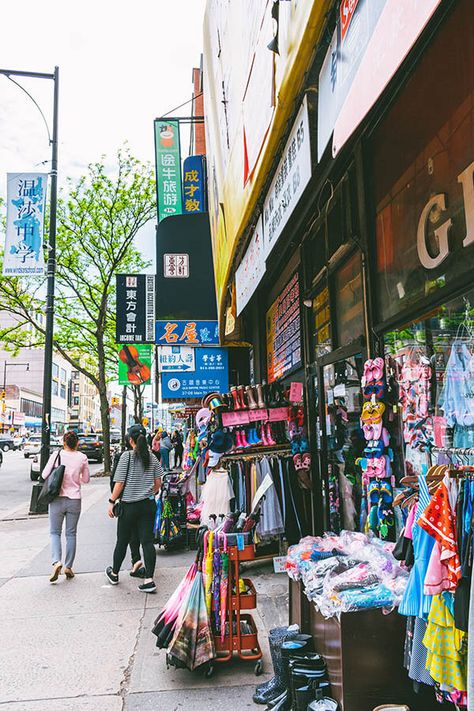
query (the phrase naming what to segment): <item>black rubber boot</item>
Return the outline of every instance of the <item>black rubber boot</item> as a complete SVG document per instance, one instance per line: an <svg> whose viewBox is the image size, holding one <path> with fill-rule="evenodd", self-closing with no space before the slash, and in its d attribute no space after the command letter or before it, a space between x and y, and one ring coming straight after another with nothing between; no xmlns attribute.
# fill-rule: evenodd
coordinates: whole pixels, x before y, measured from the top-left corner
<svg viewBox="0 0 474 711"><path fill-rule="evenodd" d="M274 677L267 682L257 686L253 699L254 703L259 704L267 704L281 695L287 687L283 675L282 659L281 652L282 644L286 641L294 639L299 633L297 626L293 629L286 627L275 628L270 630L269 637L270 650L272 659L274 673Z"/></svg>

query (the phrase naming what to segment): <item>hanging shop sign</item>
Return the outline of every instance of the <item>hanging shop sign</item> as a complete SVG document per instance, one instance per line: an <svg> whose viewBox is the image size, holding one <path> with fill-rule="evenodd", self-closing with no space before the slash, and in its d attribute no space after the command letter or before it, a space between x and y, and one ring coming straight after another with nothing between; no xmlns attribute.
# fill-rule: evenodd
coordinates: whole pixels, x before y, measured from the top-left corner
<svg viewBox="0 0 474 711"><path fill-rule="evenodd" d="M311 156L309 124L307 98L305 97L291 132L264 203L263 213L264 235L264 252L266 258L270 254L299 201L311 177Z"/></svg>
<svg viewBox="0 0 474 711"><path fill-rule="evenodd" d="M136 275L117 274L116 279L116 343L153 343L155 334L155 276L146 274Z"/></svg>
<svg viewBox="0 0 474 711"><path fill-rule="evenodd" d="M181 159L180 150L179 123L176 121L154 120L155 140L156 179L158 214L158 222L171 215L182 214Z"/></svg>
<svg viewBox="0 0 474 711"><path fill-rule="evenodd" d="M218 321L197 321L163 320L156 322L156 332L155 337L157 345L171 345L173 344L195 346L205 345L212 346L219 344Z"/></svg>
<svg viewBox="0 0 474 711"><path fill-rule="evenodd" d="M212 251L208 213L201 213L176 215L160 223L157 230L156 257L157 270L156 279L156 288L158 296L156 320L217 320L217 314Z"/></svg>
<svg viewBox="0 0 474 711"><path fill-rule="evenodd" d="M237 316L241 313L249 301L259 284L265 273L265 260L263 240L263 223L262 216L260 216L248 247L236 272L235 276Z"/></svg>
<svg viewBox="0 0 474 711"><path fill-rule="evenodd" d="M207 209L206 202L206 193L204 163L204 156L200 155L186 157L184 162L183 171L183 213L190 213L203 212Z"/></svg>
<svg viewBox="0 0 474 711"><path fill-rule="evenodd" d="M268 310L266 316L267 369L267 378L270 383L283 376L301 364L301 328L299 280L297 272Z"/></svg>
<svg viewBox="0 0 474 711"><path fill-rule="evenodd" d="M136 345L125 345L119 350L118 357L118 375L119 385L148 385L151 381L152 347L150 344L140 344Z"/></svg>
<svg viewBox="0 0 474 711"><path fill-rule="evenodd" d="M421 2L413 2L413 0L387 0L383 8L372 36L355 75L334 126L333 156L336 156L353 132L370 110L395 74L426 26L436 9L442 0L425 0ZM365 4L375 5L365 0Z"/></svg>
<svg viewBox="0 0 474 711"><path fill-rule="evenodd" d="M212 391L224 393L229 391L228 349L224 348L196 348L195 359L195 371L191 373L162 373L162 398L185 399L200 397Z"/></svg>
<svg viewBox="0 0 474 711"><path fill-rule="evenodd" d="M159 372L163 373L172 372L195 372L195 348L179 346L163 346L159 348L158 360L159 368Z"/></svg>
<svg viewBox="0 0 474 711"><path fill-rule="evenodd" d="M44 274L45 268L43 250L44 220L48 175L43 173L7 173L7 217L5 247L3 262L3 272L4 276L40 275Z"/></svg>
<svg viewBox="0 0 474 711"><path fill-rule="evenodd" d="M318 160L321 160L324 151L330 140L337 119L358 69L385 4L387 0L379 0L375 2L368 0L344 0L341 4L337 23L319 75L318 110Z"/></svg>

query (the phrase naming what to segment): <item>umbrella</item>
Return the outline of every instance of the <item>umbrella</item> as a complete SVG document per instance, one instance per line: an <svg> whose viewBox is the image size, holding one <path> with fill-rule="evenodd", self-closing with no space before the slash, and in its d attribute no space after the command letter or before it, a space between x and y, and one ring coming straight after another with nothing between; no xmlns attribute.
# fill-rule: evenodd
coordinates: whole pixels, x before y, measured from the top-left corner
<svg viewBox="0 0 474 711"><path fill-rule="evenodd" d="M204 590L202 573L198 571L187 596L183 602L175 633L168 650L169 654L184 664L191 671L213 659L216 654L206 606L206 595Z"/></svg>
<svg viewBox="0 0 474 711"><path fill-rule="evenodd" d="M154 527L154 534L155 538L156 538L161 527L162 504L162 500L160 496L156 502L156 511Z"/></svg>
<svg viewBox="0 0 474 711"><path fill-rule="evenodd" d="M225 624L227 615L228 605L227 597L228 597L229 562L229 557L227 551L227 539L224 535L224 548L221 557L221 569L220 592L220 625L221 639L223 642L225 635Z"/></svg>
<svg viewBox="0 0 474 711"><path fill-rule="evenodd" d="M156 646L160 648L166 648L171 641L183 602L191 587L198 570L196 561L189 569L159 615L156 619L152 631L157 637Z"/></svg>
<svg viewBox="0 0 474 711"><path fill-rule="evenodd" d="M221 570L221 557L218 543L215 547L213 555L213 571L212 590L215 625L216 631L219 631L220 609L220 592Z"/></svg>
<svg viewBox="0 0 474 711"><path fill-rule="evenodd" d="M211 613L212 595L213 564L213 548L214 532L210 531L208 534L207 543L207 551L204 560L205 574L204 585L206 605L208 616L210 617Z"/></svg>

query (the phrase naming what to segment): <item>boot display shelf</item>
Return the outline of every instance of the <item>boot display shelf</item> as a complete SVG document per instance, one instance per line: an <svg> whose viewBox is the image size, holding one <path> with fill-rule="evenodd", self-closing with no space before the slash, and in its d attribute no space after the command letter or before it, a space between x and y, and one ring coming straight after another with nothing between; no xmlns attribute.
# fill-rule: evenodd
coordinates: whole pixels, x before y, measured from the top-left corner
<svg viewBox="0 0 474 711"><path fill-rule="evenodd" d="M227 604L226 633L222 640L220 634L214 634L214 642L216 650L218 656L209 664L205 675L208 678L213 675L215 664L230 662L234 656L244 661L256 662L254 669L255 675L259 676L263 673L262 652L258 639L257 627L252 616L248 611L256 608L257 593L253 584L249 578L244 579L247 592L241 594L239 586L239 562L255 560L255 544L245 544L242 550L235 546L228 546L229 564L229 570ZM242 632L241 623L245 623L250 632Z"/></svg>

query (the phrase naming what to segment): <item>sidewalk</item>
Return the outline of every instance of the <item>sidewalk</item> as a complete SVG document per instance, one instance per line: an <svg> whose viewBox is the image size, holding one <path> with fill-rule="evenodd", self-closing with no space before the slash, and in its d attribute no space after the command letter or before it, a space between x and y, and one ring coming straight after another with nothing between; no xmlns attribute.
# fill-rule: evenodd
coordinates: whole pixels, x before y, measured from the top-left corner
<svg viewBox="0 0 474 711"><path fill-rule="evenodd" d="M253 664L236 661L218 668L211 680L184 670L166 669L165 652L156 648L151 629L156 616L187 570L194 557L194 552L169 553L158 551L157 576L158 593L151 597L137 592L137 582L124 571L116 588L106 582L103 571L110 561L115 539L115 522L106 517L109 482L99 479L84 488L83 511L78 532L78 552L75 567L78 574L72 582L62 577L57 585L50 585L47 578L50 568L48 530L48 521L44 517L24 520L0 521L0 621L2 643L0 647L0 710L47 711L96 711L183 709L192 707L193 711L215 710L219 704L225 703L225 708L256 708L252 702L252 694L256 684L270 677L270 664L266 640L269 627L287 622L287 576L273 574L270 565L254 567L250 573L259 592L258 609L255 615L265 653L264 664L266 674L257 680L253 673Z"/></svg>

